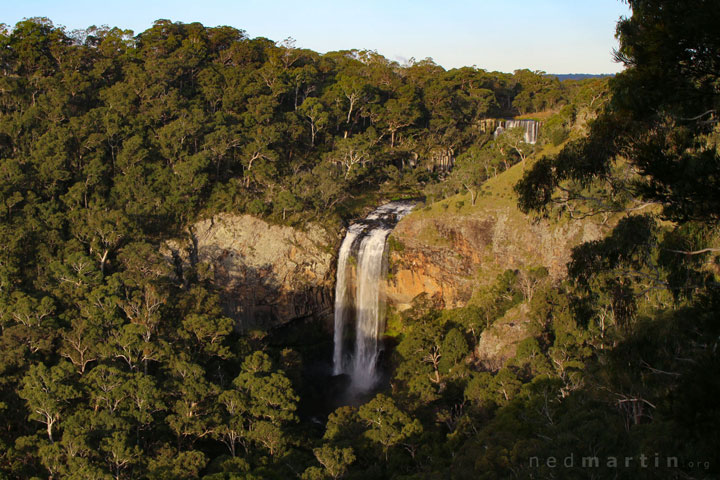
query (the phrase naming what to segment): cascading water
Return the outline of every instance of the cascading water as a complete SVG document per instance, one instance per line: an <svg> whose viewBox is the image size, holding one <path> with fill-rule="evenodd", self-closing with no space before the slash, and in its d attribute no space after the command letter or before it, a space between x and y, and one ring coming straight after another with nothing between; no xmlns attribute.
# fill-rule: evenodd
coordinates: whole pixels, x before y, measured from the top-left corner
<svg viewBox="0 0 720 480"><path fill-rule="evenodd" d="M333 364L333 374L336 375L343 373L343 342L345 326L351 314L352 305L349 301L348 296L348 270L347 266L351 248L360 233L365 229L365 225L359 224L355 224L350 226L342 243L339 252L335 293L334 316L334 341Z"/></svg>
<svg viewBox="0 0 720 480"><path fill-rule="evenodd" d="M386 267L384 252L387 237L399 220L413 209L414 202L399 201L383 205L374 211L363 220L353 224L349 228L339 251L335 303L333 369L335 375L346 373L350 376L352 389L360 392L370 390L378 383L377 362L380 351L380 338L384 329L384 299L380 286ZM348 326L354 322L355 328L354 342L350 344L345 340Z"/></svg>
<svg viewBox="0 0 720 480"><path fill-rule="evenodd" d="M508 119L500 122L500 124L494 133L494 138L501 134L506 130L514 128L521 127L524 129L524 141L529 144L535 144L537 141L539 126L538 122L534 120L514 120Z"/></svg>

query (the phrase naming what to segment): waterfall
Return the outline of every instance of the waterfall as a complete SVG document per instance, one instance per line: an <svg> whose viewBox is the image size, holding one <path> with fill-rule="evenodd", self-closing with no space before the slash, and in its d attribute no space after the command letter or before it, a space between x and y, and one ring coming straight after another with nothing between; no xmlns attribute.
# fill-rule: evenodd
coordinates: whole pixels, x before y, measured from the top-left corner
<svg viewBox="0 0 720 480"><path fill-rule="evenodd" d="M539 126L538 122L534 120L515 120L509 119L507 120L500 121L500 124L494 133L494 137L496 137L508 129L520 127L524 128L524 141L529 144L535 144L537 141Z"/></svg>
<svg viewBox="0 0 720 480"><path fill-rule="evenodd" d="M380 287L386 269L385 254L385 244L389 234L400 219L413 208L414 202L400 201L389 203L378 208L364 219L351 225L341 245L338 257L337 277L335 294L333 372L337 374L346 373L350 375L352 388L357 391L368 391L378 382L376 366L381 344L380 341L385 322L383 293ZM346 340L347 328L353 323L355 327L354 341L351 345Z"/></svg>
<svg viewBox="0 0 720 480"><path fill-rule="evenodd" d="M339 251L336 283L335 292L334 315L334 341L333 364L333 374L336 375L343 373L343 353L342 348L345 323L349 320L351 304L348 298L347 277L348 270L347 265L351 248L355 240L364 229L364 225L358 224L350 226L342 243Z"/></svg>

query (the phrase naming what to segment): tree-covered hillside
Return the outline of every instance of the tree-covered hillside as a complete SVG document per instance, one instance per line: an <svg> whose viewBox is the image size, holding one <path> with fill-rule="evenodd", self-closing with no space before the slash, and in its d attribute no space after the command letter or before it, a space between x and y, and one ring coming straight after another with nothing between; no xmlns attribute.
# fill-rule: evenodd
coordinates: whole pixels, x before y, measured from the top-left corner
<svg viewBox="0 0 720 480"><path fill-rule="evenodd" d="M427 60L402 67L370 51L350 51L321 54L261 38L251 39L238 29L161 21L141 34L105 27L69 32L45 19L32 19L0 28L0 200L0 349L0 475L16 478L189 478L209 474L285 478L316 463L313 447L320 446L320 434L307 432L308 420L299 426L297 410L303 362L297 352L272 344L259 332L242 337L222 310L216 286L202 264L179 280L159 251L162 243L201 218L217 212L245 212L295 226L319 220L332 230L385 197L420 194L447 174L447 159L490 140L492 132L480 128L483 119L564 107L587 85L576 83L563 84L534 72L490 73L472 68L447 71ZM316 454L330 470L339 453L328 447ZM346 460L356 455L340 451ZM384 439L386 448L397 441Z"/></svg>
<svg viewBox="0 0 720 480"><path fill-rule="evenodd" d="M251 39L238 29L161 21L138 35L112 27L69 32L45 19L31 19L0 31L0 478L107 479L241 479L714 478L718 473L720 272L718 114L720 99L720 11L715 0L629 0L634 15L618 23L619 58L628 68L614 78L564 82L527 69L508 74L466 68L446 71L429 60L401 66L367 50L321 54L261 38ZM318 324L295 325L283 332L238 332L223 308L208 265L196 262L179 277L160 252L163 242L216 212L246 213L299 227L318 220L332 231L383 199L425 195L427 203L463 192L473 207L486 179L525 172L516 188L520 209L564 223L591 216L619 219L609 237L577 246L564 281L551 280L544 267L506 271L479 287L465 307L444 311L423 294L395 318L388 387L360 406L342 406L324 417L312 408L338 392L336 383L313 385L306 371L325 335ZM497 369L483 365L476 354L483 331L519 312L528 318L532 327L512 358ZM539 144L526 145L512 129L493 140L492 119L513 116L543 120Z"/></svg>
<svg viewBox="0 0 720 480"><path fill-rule="evenodd" d="M203 210L238 210L282 218L299 211L325 215L346 211L353 198L379 190L417 190L418 183L434 182L435 161L447 152L452 157L482 140L481 119L558 108L569 103L578 84L566 84L526 70L511 75L468 68L446 71L428 59L402 67L371 51L346 51L324 54L295 48L292 39L277 44L264 38L249 39L238 29L157 21L154 27L136 36L113 27L67 32L45 19L33 19L2 29L2 157L7 160L3 197L8 218L29 204L50 201L60 210L111 210L125 216L129 226L149 231L190 220ZM426 168L407 171L402 166L421 163Z"/></svg>

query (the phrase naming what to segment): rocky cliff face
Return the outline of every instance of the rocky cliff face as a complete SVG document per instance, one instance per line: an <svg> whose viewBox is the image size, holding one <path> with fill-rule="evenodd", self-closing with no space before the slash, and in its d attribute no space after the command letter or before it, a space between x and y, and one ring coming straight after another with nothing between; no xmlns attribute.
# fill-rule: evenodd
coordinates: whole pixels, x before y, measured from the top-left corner
<svg viewBox="0 0 720 480"><path fill-rule="evenodd" d="M443 307L448 308L464 305L471 295L474 283L473 277L483 260L482 256L486 246L492 242L493 222L487 219L457 217L433 218L424 216L421 212L402 220L393 232L392 248L389 257L389 269L391 273L387 280L386 290L388 303L401 310L409 307L412 300L421 293L425 293Z"/></svg>
<svg viewBox="0 0 720 480"><path fill-rule="evenodd" d="M227 315L236 320L238 329L271 328L301 317L325 317L332 314L332 297L334 278L332 240L324 229L318 225L310 223L304 231L285 226L272 225L248 215L221 214L197 223L190 228L186 239L167 242L163 253L175 264L180 277L192 267L204 264L210 269L215 285L222 290L223 305Z"/></svg>
<svg viewBox="0 0 720 480"><path fill-rule="evenodd" d="M443 308L457 308L466 304L476 286L493 280L497 274L507 269L523 269L545 265L553 278L558 279L565 275L572 248L582 242L600 238L604 229L592 222L574 222L564 225L553 225L548 220L536 221L510 206L500 206L496 208L478 209L469 214L454 213L451 206L441 215L430 212L418 211L403 219L392 233L394 239L389 261L391 274L387 282L388 302L401 310L407 308L414 297L423 292L439 300Z"/></svg>

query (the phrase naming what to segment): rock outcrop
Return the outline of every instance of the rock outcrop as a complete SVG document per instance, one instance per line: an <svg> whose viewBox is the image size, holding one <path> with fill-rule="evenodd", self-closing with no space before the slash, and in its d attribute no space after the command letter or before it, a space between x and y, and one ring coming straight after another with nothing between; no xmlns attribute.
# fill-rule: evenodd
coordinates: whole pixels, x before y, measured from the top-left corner
<svg viewBox="0 0 720 480"><path fill-rule="evenodd" d="M488 328L482 332L475 353L477 362L486 370L496 371L503 367L507 361L514 357L520 342L532 335L532 327L527 317L528 309L527 304L522 304L507 312L503 317L497 320Z"/></svg>
<svg viewBox="0 0 720 480"><path fill-rule="evenodd" d="M175 265L180 277L192 267L204 264L210 269L214 283L222 292L221 296L225 313L236 321L238 329L271 328L301 317L326 317L332 314L334 275L332 247L333 241L322 227L311 223L302 231L290 227L273 225L249 215L220 214L195 224L188 230L188 239L167 242L163 252Z"/></svg>

